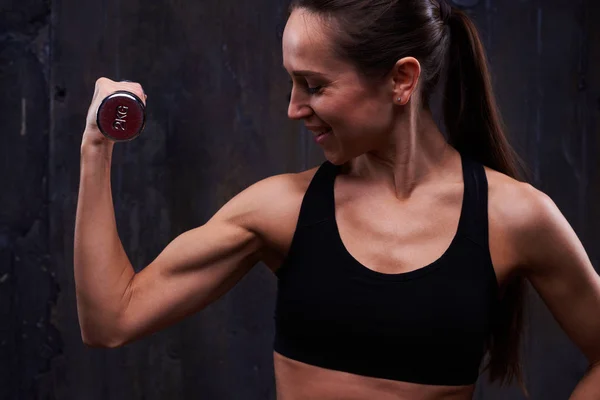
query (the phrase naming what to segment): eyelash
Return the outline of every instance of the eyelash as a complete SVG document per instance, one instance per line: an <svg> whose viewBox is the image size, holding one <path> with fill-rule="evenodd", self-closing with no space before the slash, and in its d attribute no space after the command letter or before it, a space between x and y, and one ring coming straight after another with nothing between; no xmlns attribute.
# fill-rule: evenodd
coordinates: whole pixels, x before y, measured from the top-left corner
<svg viewBox="0 0 600 400"><path fill-rule="evenodd" d="M323 85L320 85L313 88L307 87L306 90L309 94L316 94L321 90L322 86Z"/></svg>
<svg viewBox="0 0 600 400"><path fill-rule="evenodd" d="M319 93L323 86L321 85L320 85L313 88L309 87L305 87L303 88L307 93L311 95L315 95ZM291 100L291 93L292 92L288 93L287 98L288 102L292 101ZM289 81L291 82L289 83L293 85L293 82Z"/></svg>

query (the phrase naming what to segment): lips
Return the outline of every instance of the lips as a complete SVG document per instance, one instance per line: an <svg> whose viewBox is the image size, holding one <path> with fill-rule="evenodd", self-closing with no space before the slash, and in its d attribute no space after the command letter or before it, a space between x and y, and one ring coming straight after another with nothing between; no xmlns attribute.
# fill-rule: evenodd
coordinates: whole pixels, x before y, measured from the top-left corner
<svg viewBox="0 0 600 400"><path fill-rule="evenodd" d="M324 135L332 132L331 128L330 130L329 128L328 130L317 133L316 132L316 137Z"/></svg>
<svg viewBox="0 0 600 400"><path fill-rule="evenodd" d="M332 128L327 126L307 126L306 128L310 131L317 137L324 134L330 133L332 132Z"/></svg>

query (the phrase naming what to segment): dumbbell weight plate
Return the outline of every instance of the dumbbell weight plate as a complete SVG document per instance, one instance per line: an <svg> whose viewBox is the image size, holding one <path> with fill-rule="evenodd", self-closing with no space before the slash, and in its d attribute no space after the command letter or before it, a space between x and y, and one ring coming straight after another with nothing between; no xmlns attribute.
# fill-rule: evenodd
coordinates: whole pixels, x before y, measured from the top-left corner
<svg viewBox="0 0 600 400"><path fill-rule="evenodd" d="M145 111L145 107L141 99L133 93L126 91L117 91L106 97L99 106L97 114L97 124L101 132L109 139L116 142L129 141L135 139L144 129L146 117Z"/></svg>

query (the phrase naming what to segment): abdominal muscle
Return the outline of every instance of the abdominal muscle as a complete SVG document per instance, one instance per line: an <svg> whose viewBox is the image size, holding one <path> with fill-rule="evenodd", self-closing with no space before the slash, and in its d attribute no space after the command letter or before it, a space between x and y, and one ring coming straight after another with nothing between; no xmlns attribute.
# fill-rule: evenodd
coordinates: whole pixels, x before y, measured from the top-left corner
<svg viewBox="0 0 600 400"><path fill-rule="evenodd" d="M303 400L308 399L331 400L452 400L472 400L475 385L459 386L443 386L418 384L363 376L340 371L331 370L303 363L286 357L274 351L274 365L276 382L277 400Z"/></svg>

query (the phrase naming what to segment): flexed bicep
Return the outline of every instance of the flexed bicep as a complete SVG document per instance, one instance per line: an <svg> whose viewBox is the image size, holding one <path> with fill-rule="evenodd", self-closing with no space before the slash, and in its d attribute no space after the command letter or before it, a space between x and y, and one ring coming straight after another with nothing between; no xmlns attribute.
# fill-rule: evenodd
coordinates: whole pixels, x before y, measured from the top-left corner
<svg viewBox="0 0 600 400"><path fill-rule="evenodd" d="M214 219L204 225L184 233L173 240L150 265L134 276L123 298L123 313L118 324L121 336L115 345L121 345L170 325L197 311L201 310L231 289L260 259L261 241L255 233L226 219Z"/></svg>
<svg viewBox="0 0 600 400"><path fill-rule="evenodd" d="M119 333L113 346L122 345L174 323L193 313L201 310L226 293L250 271L254 265L261 261L271 241L266 237L275 235L273 226L279 224L282 215L286 215L288 210L297 197L287 195L295 188L291 174L281 174L264 179L252 185L227 202L206 224L181 234L170 243L153 262L133 277L122 298L120 320L116 323ZM279 200L274 205L271 200L277 196Z"/></svg>

